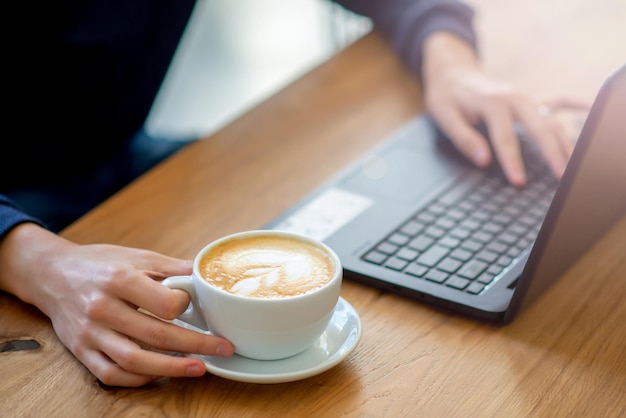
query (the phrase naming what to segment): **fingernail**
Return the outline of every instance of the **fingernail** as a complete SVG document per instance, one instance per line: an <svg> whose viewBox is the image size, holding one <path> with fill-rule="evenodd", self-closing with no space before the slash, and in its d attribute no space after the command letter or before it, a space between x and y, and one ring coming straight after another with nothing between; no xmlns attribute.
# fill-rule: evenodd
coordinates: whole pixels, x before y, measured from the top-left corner
<svg viewBox="0 0 626 418"><path fill-rule="evenodd" d="M510 174L510 182L514 185L520 187L522 187L526 185L526 177L524 173L522 172L514 172Z"/></svg>
<svg viewBox="0 0 626 418"><path fill-rule="evenodd" d="M482 167L487 165L489 161L489 155L487 151L483 149L478 149L474 151L473 158L475 164Z"/></svg>
<svg viewBox="0 0 626 418"><path fill-rule="evenodd" d="M233 351L231 346L227 344L221 343L223 344L219 344L216 348L216 353L218 356L227 357L233 354Z"/></svg>
<svg viewBox="0 0 626 418"><path fill-rule="evenodd" d="M193 364L189 366L188 366L186 370L186 375L189 377L194 377L203 375L206 371L204 367L202 367L197 364Z"/></svg>

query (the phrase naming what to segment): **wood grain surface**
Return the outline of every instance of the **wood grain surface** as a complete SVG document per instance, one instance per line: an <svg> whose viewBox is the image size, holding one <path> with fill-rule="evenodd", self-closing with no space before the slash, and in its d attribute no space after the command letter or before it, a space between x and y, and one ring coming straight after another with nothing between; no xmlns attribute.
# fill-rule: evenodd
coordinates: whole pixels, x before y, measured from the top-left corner
<svg viewBox="0 0 626 418"><path fill-rule="evenodd" d="M561 281L507 327L496 326L465 318L346 280L341 295L358 310L364 327L360 344L342 363L326 372L301 381L267 385L235 382L209 374L197 379L161 379L148 386L134 389L102 387L57 339L48 319L34 308L6 294L0 294L0 340L33 339L42 344L37 350L0 352L0 416L5 417L253 417L257 416L402 417L626 417L626 218L564 274ZM106 242L154 250L178 257L190 258L206 243L228 233L261 227L422 110L420 87L378 35L370 34L213 135L187 147L66 229L62 235L79 243ZM621 0L558 0L550 1L474 0L485 65L493 75L515 82L538 96L568 92L592 99L605 78L626 60L626 3Z"/></svg>

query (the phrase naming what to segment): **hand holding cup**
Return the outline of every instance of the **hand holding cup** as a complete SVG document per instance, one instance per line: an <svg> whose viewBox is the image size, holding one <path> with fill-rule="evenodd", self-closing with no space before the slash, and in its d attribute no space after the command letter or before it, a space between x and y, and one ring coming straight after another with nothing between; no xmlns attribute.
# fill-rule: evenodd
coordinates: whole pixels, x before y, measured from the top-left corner
<svg viewBox="0 0 626 418"><path fill-rule="evenodd" d="M190 308L178 318L194 326L225 338L233 343L237 355L259 360L277 360L295 355L307 349L321 336L328 324L339 299L343 271L340 260L334 251L323 243L305 236L288 232L268 230L259 230L236 233L219 239L206 246L195 256L192 275L171 277L162 283L171 288L181 289L189 293L191 300Z"/></svg>

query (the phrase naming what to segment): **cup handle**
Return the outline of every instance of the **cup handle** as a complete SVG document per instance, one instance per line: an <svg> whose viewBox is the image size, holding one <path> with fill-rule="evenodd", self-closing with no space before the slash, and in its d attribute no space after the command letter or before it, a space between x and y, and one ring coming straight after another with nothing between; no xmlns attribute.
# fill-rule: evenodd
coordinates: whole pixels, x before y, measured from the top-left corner
<svg viewBox="0 0 626 418"><path fill-rule="evenodd" d="M201 313L199 307L198 297L190 276L173 276L162 281L163 285L172 289L177 289L185 291L189 294L191 301L185 312L178 316L178 319L195 327L199 328L204 331L208 330L208 326Z"/></svg>

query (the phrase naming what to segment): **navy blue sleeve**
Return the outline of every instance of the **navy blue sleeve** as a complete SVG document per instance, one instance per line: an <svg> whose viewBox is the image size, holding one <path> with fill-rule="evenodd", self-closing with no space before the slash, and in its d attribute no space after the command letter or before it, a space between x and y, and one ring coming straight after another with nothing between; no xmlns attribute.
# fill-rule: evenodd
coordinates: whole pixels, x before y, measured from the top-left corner
<svg viewBox="0 0 626 418"><path fill-rule="evenodd" d="M22 212L14 202L4 195L0 194L0 240L2 240L6 234L19 224L26 222L33 222L39 225L43 226L43 223L39 220Z"/></svg>
<svg viewBox="0 0 626 418"><path fill-rule="evenodd" d="M421 78L422 54L422 44L429 34L438 31L444 31L453 33L465 40L476 50L477 46L477 39L473 24L474 11L470 6L458 0L335 0L335 2L356 13L371 18L375 29L381 32L414 74Z"/></svg>

